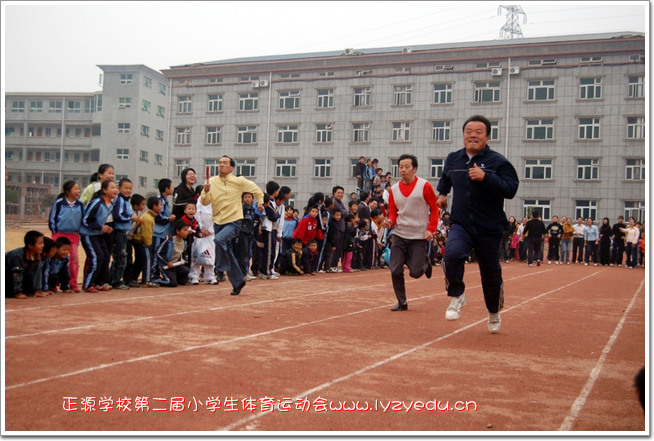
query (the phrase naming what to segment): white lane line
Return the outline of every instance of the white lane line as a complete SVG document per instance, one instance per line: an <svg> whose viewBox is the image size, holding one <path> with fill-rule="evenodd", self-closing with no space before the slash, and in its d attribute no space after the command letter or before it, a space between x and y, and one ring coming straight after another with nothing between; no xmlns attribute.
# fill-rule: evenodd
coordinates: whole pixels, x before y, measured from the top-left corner
<svg viewBox="0 0 654 441"><path fill-rule="evenodd" d="M314 393L321 391L334 385L350 379L356 376L391 362L422 349L451 337L457 334L473 327L479 324L487 322L487 317L458 329L452 332L425 343L419 345L405 351L364 367L351 373L329 381L296 395L293 400L303 399ZM579 283L598 274L600 272L595 272L583 278L526 300L509 308L503 309L502 313L504 314L514 309L541 298ZM274 411L275 410L259 412L216 430L225 431L232 430L237 427L246 424Z"/></svg>
<svg viewBox="0 0 654 441"><path fill-rule="evenodd" d="M618 337L622 329L628 315L635 303L640 292L644 285L645 281L643 280L631 300L628 306L624 312L613 333L610 337L595 365L591 372L587 381L583 387L580 394L574 402L568 414L562 423L558 430L561 431L571 431L580 413L585 405L587 399L595 383L599 377L607 357Z"/></svg>

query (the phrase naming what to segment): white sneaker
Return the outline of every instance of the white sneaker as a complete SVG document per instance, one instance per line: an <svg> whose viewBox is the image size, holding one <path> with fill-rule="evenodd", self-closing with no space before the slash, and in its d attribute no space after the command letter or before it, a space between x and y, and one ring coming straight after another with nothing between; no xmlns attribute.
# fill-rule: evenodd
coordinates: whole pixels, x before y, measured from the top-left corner
<svg viewBox="0 0 654 441"><path fill-rule="evenodd" d="M260 273L259 276L259 278L263 280L266 280L270 277L262 273Z"/></svg>
<svg viewBox="0 0 654 441"><path fill-rule="evenodd" d="M268 279L271 280L276 280L280 278L278 276L273 274L273 275L268 276Z"/></svg>
<svg viewBox="0 0 654 441"><path fill-rule="evenodd" d="M549 262L548 260L548 264L551 265L552 263L551 259Z"/></svg>
<svg viewBox="0 0 654 441"><path fill-rule="evenodd" d="M456 320L460 318L460 313L463 306L465 305L466 301L465 293L458 297L451 297L451 301L449 306L446 311L446 320Z"/></svg>
<svg viewBox="0 0 654 441"><path fill-rule="evenodd" d="M246 274L246 276L244 278L245 281L248 282L249 282L256 279L256 277L252 275L248 274Z"/></svg>
<svg viewBox="0 0 654 441"><path fill-rule="evenodd" d="M499 332L501 325L501 320L500 313L498 312L496 313L489 313L488 324L488 328L490 332L494 334Z"/></svg>
<svg viewBox="0 0 654 441"><path fill-rule="evenodd" d="M278 276L281 274L273 270L271 273L271 275Z"/></svg>

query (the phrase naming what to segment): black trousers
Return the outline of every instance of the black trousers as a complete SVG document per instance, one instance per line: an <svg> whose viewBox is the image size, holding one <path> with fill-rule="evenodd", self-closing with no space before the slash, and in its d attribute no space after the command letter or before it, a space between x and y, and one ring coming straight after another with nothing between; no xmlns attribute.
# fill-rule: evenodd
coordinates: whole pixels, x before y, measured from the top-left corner
<svg viewBox="0 0 654 441"><path fill-rule="evenodd" d="M577 262L582 263L583 259L584 239L579 237L574 237L572 244L572 263Z"/></svg>
<svg viewBox="0 0 654 441"><path fill-rule="evenodd" d="M390 267L392 282L395 294L399 303L403 305L407 303L404 273L404 265L408 266L410 278L420 278L425 272L429 264L427 256L428 242L423 239L407 239L394 235L391 248L390 263Z"/></svg>

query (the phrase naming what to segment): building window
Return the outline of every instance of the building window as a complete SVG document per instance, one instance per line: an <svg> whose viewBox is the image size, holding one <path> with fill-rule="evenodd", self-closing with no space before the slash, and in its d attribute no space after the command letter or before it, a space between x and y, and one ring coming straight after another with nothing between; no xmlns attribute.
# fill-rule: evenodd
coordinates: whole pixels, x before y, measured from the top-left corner
<svg viewBox="0 0 654 441"><path fill-rule="evenodd" d="M150 112L151 103L150 102L146 100L142 100L142 110L146 112Z"/></svg>
<svg viewBox="0 0 654 441"><path fill-rule="evenodd" d="M575 200L575 218L579 218L586 219L590 217L591 219L596 220L597 218L597 201L587 200Z"/></svg>
<svg viewBox="0 0 654 441"><path fill-rule="evenodd" d="M641 222L645 221L645 201L625 201L625 207L624 211L626 220L630 217L634 217L637 222Z"/></svg>
<svg viewBox="0 0 654 441"><path fill-rule="evenodd" d="M149 154L147 151L141 150L140 149L139 160L139 161L144 162L149 162L148 159Z"/></svg>
<svg viewBox="0 0 654 441"><path fill-rule="evenodd" d="M370 125L369 121L364 123L352 123L353 133L352 142L369 142L369 133Z"/></svg>
<svg viewBox="0 0 654 441"><path fill-rule="evenodd" d="M431 159L430 170L430 178L436 178L440 179L442 175L443 171L444 163L444 159L440 158L436 159Z"/></svg>
<svg viewBox="0 0 654 441"><path fill-rule="evenodd" d="M144 136L149 137L150 135L150 130L149 126L141 125L141 135Z"/></svg>
<svg viewBox="0 0 654 441"><path fill-rule="evenodd" d="M490 120L491 126L491 131L490 135L489 140L499 140L499 121L495 120Z"/></svg>
<svg viewBox="0 0 654 441"><path fill-rule="evenodd" d="M289 73L285 74L281 74L280 77L281 79L285 79L300 78L300 74L298 73Z"/></svg>
<svg viewBox="0 0 654 441"><path fill-rule="evenodd" d="M158 90L160 94L165 95L166 95L166 85L161 83L158 83Z"/></svg>
<svg viewBox="0 0 654 441"><path fill-rule="evenodd" d="M124 97L120 97L119 100L118 108L121 109L130 109L132 106L132 98Z"/></svg>
<svg viewBox="0 0 654 441"><path fill-rule="evenodd" d="M130 74L120 74L120 84L123 85L131 85L133 81L133 74L129 73Z"/></svg>
<svg viewBox="0 0 654 441"><path fill-rule="evenodd" d="M599 180L599 159L577 159L577 180Z"/></svg>
<svg viewBox="0 0 654 441"><path fill-rule="evenodd" d="M598 99L602 98L602 78L598 77L593 77L591 78L580 78L580 99L584 100L589 99Z"/></svg>
<svg viewBox="0 0 654 441"><path fill-rule="evenodd" d="M255 169L255 160L236 159L235 162L236 167L235 168L235 172L236 176L252 177L256 176Z"/></svg>
<svg viewBox="0 0 654 441"><path fill-rule="evenodd" d="M354 98L353 107L366 107L371 105L371 87L366 87L362 88L354 88Z"/></svg>
<svg viewBox="0 0 654 441"><path fill-rule="evenodd" d="M452 104L452 87L453 87L452 83L442 83L440 84L434 84L434 91L433 104Z"/></svg>
<svg viewBox="0 0 654 441"><path fill-rule="evenodd" d="M300 109L300 91L286 91L279 93L279 109Z"/></svg>
<svg viewBox="0 0 654 441"><path fill-rule="evenodd" d="M285 159L283 160L276 160L276 177L296 177L296 159Z"/></svg>
<svg viewBox="0 0 654 441"><path fill-rule="evenodd" d="M207 127L207 134L206 143L216 145L221 143L221 127Z"/></svg>
<svg viewBox="0 0 654 441"><path fill-rule="evenodd" d="M625 179L631 181L641 181L645 179L645 159L626 159L626 170Z"/></svg>
<svg viewBox="0 0 654 441"><path fill-rule="evenodd" d="M334 89L318 89L318 97L317 108L332 108L334 105Z"/></svg>
<svg viewBox="0 0 654 441"><path fill-rule="evenodd" d="M118 133L129 134L131 129L131 124L129 123L118 123Z"/></svg>
<svg viewBox="0 0 654 441"><path fill-rule="evenodd" d="M321 178L331 177L331 159L314 159L314 177Z"/></svg>
<svg viewBox="0 0 654 441"><path fill-rule="evenodd" d="M211 112L219 112L223 110L223 96L220 94L212 94L208 95L208 111Z"/></svg>
<svg viewBox="0 0 654 441"><path fill-rule="evenodd" d="M628 98L644 98L644 76L628 76Z"/></svg>
<svg viewBox="0 0 654 441"><path fill-rule="evenodd" d="M151 88L152 86L152 80L150 77L144 76L143 79L143 85L148 88Z"/></svg>
<svg viewBox="0 0 654 441"><path fill-rule="evenodd" d="M500 100L500 82L474 82L474 103L499 102Z"/></svg>
<svg viewBox="0 0 654 441"><path fill-rule="evenodd" d="M627 139L645 139L645 119L642 117L627 117Z"/></svg>
<svg viewBox="0 0 654 441"><path fill-rule="evenodd" d="M316 124L316 142L321 143L327 143L332 142L332 124Z"/></svg>
<svg viewBox="0 0 654 441"><path fill-rule="evenodd" d="M178 99L178 113L191 113L192 111L192 97L187 95L183 96L179 96Z"/></svg>
<svg viewBox="0 0 654 441"><path fill-rule="evenodd" d="M34 101L30 101L30 112L34 113L35 112L43 112L43 101L41 100L36 100Z"/></svg>
<svg viewBox="0 0 654 441"><path fill-rule="evenodd" d="M527 120L526 125L526 140L553 140L553 128L554 130L553 120L549 119L547 120Z"/></svg>
<svg viewBox="0 0 654 441"><path fill-rule="evenodd" d="M174 168L175 176L181 176L181 172L185 169L189 167L190 161L189 163L189 159L176 159L174 162Z"/></svg>
<svg viewBox="0 0 654 441"><path fill-rule="evenodd" d="M600 118L579 118L579 139L600 139Z"/></svg>
<svg viewBox="0 0 654 441"><path fill-rule="evenodd" d="M239 110L241 111L258 110L258 93L246 93L242 94L239 94Z"/></svg>
<svg viewBox="0 0 654 441"><path fill-rule="evenodd" d="M49 113L61 113L62 111L62 101L49 101Z"/></svg>
<svg viewBox="0 0 654 441"><path fill-rule="evenodd" d="M155 154L155 165L159 165L159 166L163 165L163 155L159 154Z"/></svg>
<svg viewBox="0 0 654 441"><path fill-rule="evenodd" d="M84 112L87 113L94 113L95 111L95 99L85 99L84 102Z"/></svg>
<svg viewBox="0 0 654 441"><path fill-rule="evenodd" d="M237 144L253 144L257 142L257 126L237 126Z"/></svg>
<svg viewBox="0 0 654 441"><path fill-rule="evenodd" d="M399 167L398 160L396 159L392 159L394 160L391 160L390 170L391 174L392 177L397 178L399 177Z"/></svg>
<svg viewBox="0 0 654 441"><path fill-rule="evenodd" d="M147 177L145 177L139 176L139 186L144 188L147 187Z"/></svg>
<svg viewBox="0 0 654 441"><path fill-rule="evenodd" d="M277 135L277 143L298 143L298 131L299 133L298 125L279 125Z"/></svg>
<svg viewBox="0 0 654 441"><path fill-rule="evenodd" d="M319 77L333 77L335 76L335 72L331 71L329 72L321 72L319 73Z"/></svg>
<svg viewBox="0 0 654 441"><path fill-rule="evenodd" d="M551 200L523 200L523 217L531 218L531 215L534 210L538 211L541 215L543 219L551 219Z"/></svg>
<svg viewBox="0 0 654 441"><path fill-rule="evenodd" d="M163 141L164 137L164 131L162 130L158 130L157 128L156 133L156 140Z"/></svg>
<svg viewBox="0 0 654 441"><path fill-rule="evenodd" d="M394 105L399 106L412 105L412 93L413 85L402 85L400 86L393 86L394 96Z"/></svg>
<svg viewBox="0 0 654 441"><path fill-rule="evenodd" d="M543 180L547 180L552 179L552 159L527 159L525 162L525 171L524 175L525 179Z"/></svg>
<svg viewBox="0 0 654 441"><path fill-rule="evenodd" d="M447 121L432 121L432 141L450 141L451 137L451 122Z"/></svg>
<svg viewBox="0 0 654 441"><path fill-rule="evenodd" d="M15 113L23 113L25 110L25 102L23 101L13 101L12 104L12 112Z"/></svg>
<svg viewBox="0 0 654 441"><path fill-rule="evenodd" d="M185 127L181 128L177 128L176 137L176 144L183 145L188 145L190 144L191 132L191 128L189 127Z"/></svg>
<svg viewBox="0 0 654 441"><path fill-rule="evenodd" d="M528 81L528 101L546 101L555 99L555 84L554 80L540 80L536 81Z"/></svg>
<svg viewBox="0 0 654 441"><path fill-rule="evenodd" d="M165 117L165 108L162 106L158 105L157 108L157 116L161 117Z"/></svg>
<svg viewBox="0 0 654 441"><path fill-rule="evenodd" d="M410 142L410 137L411 131L409 122L392 122L392 135L391 140L394 142Z"/></svg>

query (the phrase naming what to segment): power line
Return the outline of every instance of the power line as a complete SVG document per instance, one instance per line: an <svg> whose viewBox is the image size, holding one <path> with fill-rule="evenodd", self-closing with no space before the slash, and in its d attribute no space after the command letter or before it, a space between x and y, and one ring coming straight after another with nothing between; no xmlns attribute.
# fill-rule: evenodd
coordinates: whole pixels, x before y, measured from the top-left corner
<svg viewBox="0 0 654 441"><path fill-rule="evenodd" d="M500 38L510 39L517 38L524 38L518 21L518 15L524 15L523 24L526 23L526 14L520 6L514 5L501 5L498 10L498 15L500 15L502 9L507 9L506 18L506 22L500 31Z"/></svg>

